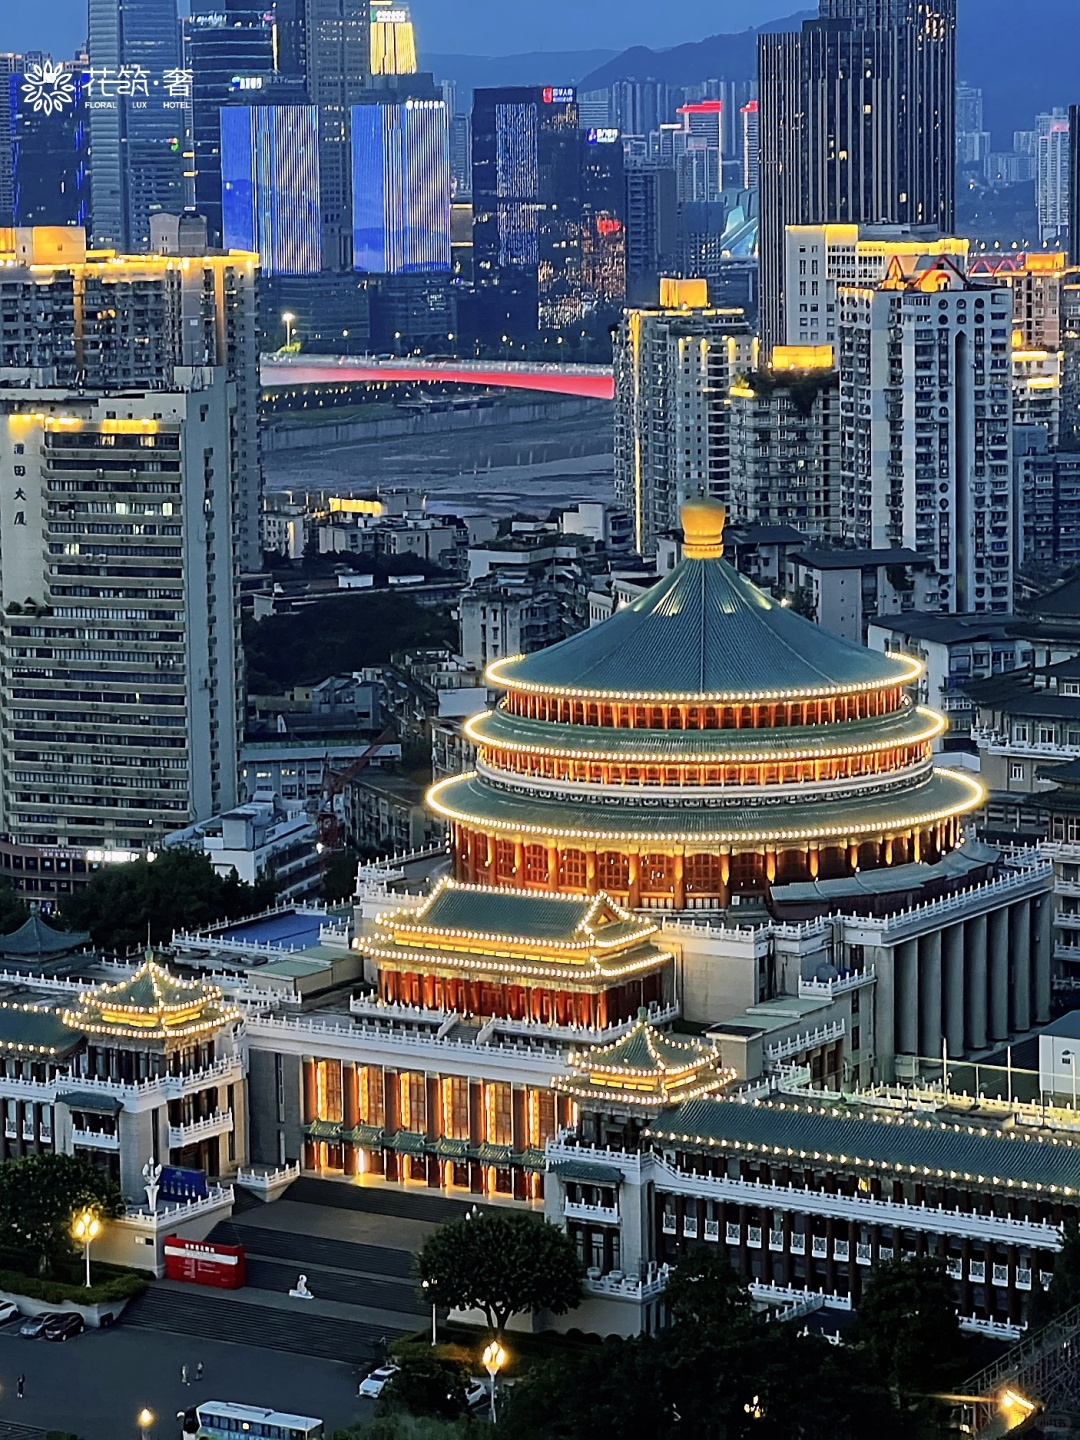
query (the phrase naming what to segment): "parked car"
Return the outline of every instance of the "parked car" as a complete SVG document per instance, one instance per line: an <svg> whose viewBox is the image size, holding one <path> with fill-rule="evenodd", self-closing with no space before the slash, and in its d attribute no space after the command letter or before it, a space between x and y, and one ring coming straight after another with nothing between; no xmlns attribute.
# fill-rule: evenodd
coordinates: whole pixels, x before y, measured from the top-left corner
<svg viewBox="0 0 1080 1440"><path fill-rule="evenodd" d="M390 1379L398 1372L400 1367L393 1364L388 1364L379 1367L370 1372L361 1382L358 1388L358 1396L362 1398L377 1399Z"/></svg>
<svg viewBox="0 0 1080 1440"><path fill-rule="evenodd" d="M84 1322L82 1316L75 1312L62 1312L49 1317L42 1332L45 1339L52 1341L64 1341L73 1336L80 1334L84 1328Z"/></svg>
<svg viewBox="0 0 1080 1440"><path fill-rule="evenodd" d="M19 1331L20 1336L27 1338L38 1338L42 1336L45 1327L49 1320L53 1318L49 1313L29 1316L22 1322Z"/></svg>
<svg viewBox="0 0 1080 1440"><path fill-rule="evenodd" d="M20 1313L16 1304L11 1301L0 1302L0 1324L5 1324L18 1318Z"/></svg>

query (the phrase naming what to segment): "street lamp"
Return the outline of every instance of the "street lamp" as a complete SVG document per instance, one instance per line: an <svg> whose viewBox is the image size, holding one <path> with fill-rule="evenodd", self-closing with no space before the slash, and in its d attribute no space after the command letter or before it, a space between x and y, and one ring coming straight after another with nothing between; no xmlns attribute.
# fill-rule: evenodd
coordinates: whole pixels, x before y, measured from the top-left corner
<svg viewBox="0 0 1080 1440"><path fill-rule="evenodd" d="M486 1348L483 1354L482 1362L490 1378L490 1416L492 1425L496 1424L496 1378L499 1372L505 1365L508 1358L505 1351L498 1342L493 1340Z"/></svg>
<svg viewBox="0 0 1080 1440"><path fill-rule="evenodd" d="M431 1303L431 1347L437 1346L437 1318L436 1281L424 1279L421 1287L430 1295Z"/></svg>
<svg viewBox="0 0 1080 1440"><path fill-rule="evenodd" d="M1076 1057L1073 1051L1064 1049L1061 1053L1061 1059L1063 1063L1068 1064L1071 1072L1072 1103L1072 1107L1075 1112L1077 1106L1077 1072Z"/></svg>
<svg viewBox="0 0 1080 1440"><path fill-rule="evenodd" d="M139 1413L137 1419L140 1429L144 1434L149 1426L153 1424L155 1416L146 1406Z"/></svg>
<svg viewBox="0 0 1080 1440"><path fill-rule="evenodd" d="M296 320L295 314L291 312L285 312L280 316L286 327L286 348L291 350L292 340L292 327Z"/></svg>
<svg viewBox="0 0 1080 1440"><path fill-rule="evenodd" d="M100 1220L90 1211L86 1209L74 1219L73 1234L75 1239L84 1246L85 1268L85 1288L91 1288L90 1269L90 1245L99 1233L101 1228Z"/></svg>

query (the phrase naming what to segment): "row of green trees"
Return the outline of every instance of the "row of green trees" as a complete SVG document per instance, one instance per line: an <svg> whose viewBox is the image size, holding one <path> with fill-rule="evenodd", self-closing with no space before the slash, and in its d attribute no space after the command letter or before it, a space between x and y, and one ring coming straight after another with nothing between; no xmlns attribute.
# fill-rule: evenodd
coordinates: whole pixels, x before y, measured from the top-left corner
<svg viewBox="0 0 1080 1440"><path fill-rule="evenodd" d="M981 1359L961 1333L942 1266L931 1258L908 1258L875 1266L841 1346L807 1330L804 1321L772 1322L753 1306L747 1285L712 1247L700 1247L675 1269L664 1295L671 1323L656 1334L600 1341L549 1338L544 1359L534 1360L504 1391L496 1433L505 1440L595 1440L610 1433L631 1440L860 1440L918 1440L941 1433L949 1406L939 1397L954 1392ZM581 1298L583 1271L573 1245L559 1229L524 1213L488 1212L444 1226L425 1242L416 1261L426 1294L447 1308L481 1311L513 1356L517 1337L504 1331L513 1316L542 1310L559 1315L572 1311ZM455 1347L403 1346L399 1373L387 1387L364 1440L453 1440L469 1430L464 1394L472 1366ZM535 1351L537 1341L525 1338L517 1346Z"/></svg>
<svg viewBox="0 0 1080 1440"><path fill-rule="evenodd" d="M227 879L217 875L208 857L197 851L180 848L161 851L153 861L144 860L101 868L84 887L63 898L62 909L48 917L53 927L89 933L94 943L107 950L121 953L148 943L167 943L175 930L197 928L221 919L238 919L266 909L274 903L275 889L272 880L262 878L252 886L239 880L234 871ZM0 934L10 934L29 918L30 908L6 881L0 885Z"/></svg>

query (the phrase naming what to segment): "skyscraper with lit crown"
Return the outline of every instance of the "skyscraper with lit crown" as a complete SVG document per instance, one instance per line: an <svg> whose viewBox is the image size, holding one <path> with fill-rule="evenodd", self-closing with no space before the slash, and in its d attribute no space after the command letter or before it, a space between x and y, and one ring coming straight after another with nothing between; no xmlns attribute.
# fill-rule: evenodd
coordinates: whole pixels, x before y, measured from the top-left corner
<svg viewBox="0 0 1080 1440"><path fill-rule="evenodd" d="M820 0L819 18L804 22L800 31L759 35L761 329L766 351L785 340L784 242L786 225L838 223L922 225L949 234L954 224L956 0Z"/></svg>

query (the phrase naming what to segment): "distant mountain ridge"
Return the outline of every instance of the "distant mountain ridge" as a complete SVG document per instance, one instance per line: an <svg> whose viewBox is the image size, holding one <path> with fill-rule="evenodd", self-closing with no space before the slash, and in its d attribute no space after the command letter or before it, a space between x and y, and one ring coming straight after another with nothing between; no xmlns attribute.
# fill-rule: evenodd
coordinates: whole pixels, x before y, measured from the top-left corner
<svg viewBox="0 0 1080 1440"><path fill-rule="evenodd" d="M571 52L532 52L500 57L421 53L419 59L421 69L432 71L439 80L453 80L461 93L484 87L508 85L563 85L578 84L582 75L609 62L619 53L612 49Z"/></svg>
<svg viewBox="0 0 1080 1440"><path fill-rule="evenodd" d="M680 85L694 84L712 78L720 78L737 81L755 79L757 71L757 35L794 29L818 13L815 8L798 11L790 16L736 33L719 34L661 50L638 46L622 52L587 74L578 82L579 88L586 90L605 87L620 79L654 79Z"/></svg>
<svg viewBox="0 0 1080 1440"><path fill-rule="evenodd" d="M1016 0L959 0L958 79L983 88L987 126L993 131L995 148L1011 148L1013 130L1032 128L1036 112L1080 101L1080 0L1038 0L1038 4L1018 5ZM423 63L441 78L454 78L463 92L478 86L506 84L575 84L581 89L596 89L626 78L665 80L674 84L693 84L712 78L747 80L755 78L757 34L794 29L817 13L816 6L739 33L721 34L658 51L641 45L624 51L543 52L505 57L426 56Z"/></svg>

